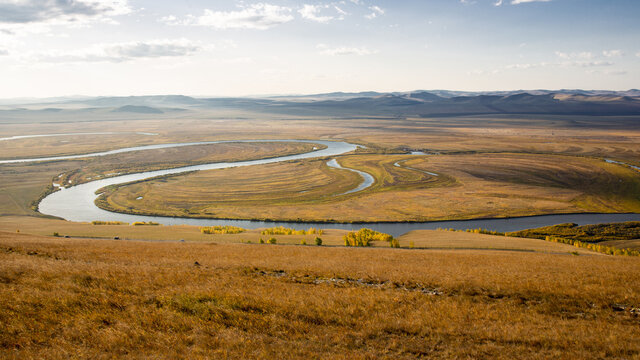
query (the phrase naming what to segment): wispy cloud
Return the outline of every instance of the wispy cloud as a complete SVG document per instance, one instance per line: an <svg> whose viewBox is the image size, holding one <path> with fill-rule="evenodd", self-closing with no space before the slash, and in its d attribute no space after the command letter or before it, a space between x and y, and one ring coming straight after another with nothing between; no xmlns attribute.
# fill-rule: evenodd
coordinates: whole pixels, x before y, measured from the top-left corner
<svg viewBox="0 0 640 360"><path fill-rule="evenodd" d="M377 16L383 15L385 14L385 10L377 6L370 6L369 8L372 12L364 16L368 19L373 19L379 17Z"/></svg>
<svg viewBox="0 0 640 360"><path fill-rule="evenodd" d="M102 44L98 44L87 48L69 52L57 51L50 51L30 54L29 58L34 58L37 62L61 63L100 62L122 62L137 59L187 56L199 51L202 47L186 39L170 40L154 40L146 42L135 42Z"/></svg>
<svg viewBox="0 0 640 360"><path fill-rule="evenodd" d="M511 3L512 4L514 5L526 3L539 2L549 2L552 0L512 0Z"/></svg>
<svg viewBox="0 0 640 360"><path fill-rule="evenodd" d="M317 47L321 54L326 55L334 56L357 55L359 56L375 54L377 51L369 49L365 47L349 47L345 46L335 47L330 47L325 44L318 44Z"/></svg>
<svg viewBox="0 0 640 360"><path fill-rule="evenodd" d="M621 50L617 50L617 49L615 50L607 50L603 51L603 54L604 56L609 58L620 57L624 54L623 53Z"/></svg>
<svg viewBox="0 0 640 360"><path fill-rule="evenodd" d="M554 52L559 58L566 59L591 59L594 57L593 53L585 51L586 52L574 52L570 53L558 51Z"/></svg>
<svg viewBox="0 0 640 360"><path fill-rule="evenodd" d="M505 66L508 69L518 69L522 70L527 69L547 67L580 67L585 68L596 67L611 66L615 64L607 61L563 61L561 62L550 62L528 63L513 64Z"/></svg>
<svg viewBox="0 0 640 360"><path fill-rule="evenodd" d="M326 23L330 21L338 18L342 18L346 14L343 10L336 6L324 5L318 5L304 4L302 8L298 11L302 17L302 18L321 23ZM330 8L337 12L338 17L325 14L326 15L321 15L321 12Z"/></svg>
<svg viewBox="0 0 640 360"><path fill-rule="evenodd" d="M41 24L56 25L71 25L73 26L84 25L91 22L113 22L112 17L130 13L132 10L127 0L30 0L26 1L20 0L5 0L0 2L0 24L4 24L5 26L16 27L20 25Z"/></svg>
<svg viewBox="0 0 640 360"><path fill-rule="evenodd" d="M0 49L0 56L5 56L9 55L9 51L5 49Z"/></svg>
<svg viewBox="0 0 640 360"><path fill-rule="evenodd" d="M179 19L174 16L162 17L160 21L170 25L187 25L204 26L219 29L247 29L266 30L271 28L288 22L294 19L291 8L275 5L263 3L259 3L241 7L238 11L214 11L206 8L203 15L197 17L193 16L189 16L184 19Z"/></svg>
<svg viewBox="0 0 640 360"><path fill-rule="evenodd" d="M511 0L510 3L512 5L516 5L528 3L539 2L550 2L553 0ZM504 4L504 0L497 0L494 2L494 6L501 6ZM461 0L461 1L465 2L462 0Z"/></svg>
<svg viewBox="0 0 640 360"><path fill-rule="evenodd" d="M610 76L618 76L627 75L628 73L627 71L623 70L607 70L603 71L599 70L588 70L587 73L592 74L602 74Z"/></svg>

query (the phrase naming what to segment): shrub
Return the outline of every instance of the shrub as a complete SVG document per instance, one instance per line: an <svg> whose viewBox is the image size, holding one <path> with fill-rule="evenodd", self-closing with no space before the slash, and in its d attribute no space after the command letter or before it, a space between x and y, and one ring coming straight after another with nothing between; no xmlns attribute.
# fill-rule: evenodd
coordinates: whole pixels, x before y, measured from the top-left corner
<svg viewBox="0 0 640 360"><path fill-rule="evenodd" d="M356 232L350 232L342 237L345 242L345 246L370 246L370 241L386 241L391 243L394 239L392 235L371 230L371 229L364 228Z"/></svg>
<svg viewBox="0 0 640 360"><path fill-rule="evenodd" d="M290 228L286 228L282 226L278 226L280 227L275 227L266 229L261 232L262 235L310 235L315 234L322 235L324 230L319 230L312 227L307 230L297 230Z"/></svg>
<svg viewBox="0 0 640 360"><path fill-rule="evenodd" d="M200 229L201 233L206 234L236 234L245 232L246 230L243 228L232 226L214 226L210 227L200 227Z"/></svg>
<svg viewBox="0 0 640 360"><path fill-rule="evenodd" d="M392 238L392 240L388 243L390 243L390 247L395 248L400 248L400 246L399 242L396 238Z"/></svg>
<svg viewBox="0 0 640 360"><path fill-rule="evenodd" d="M128 225L128 223L119 221L92 221L91 224L94 225Z"/></svg>
<svg viewBox="0 0 640 360"><path fill-rule="evenodd" d="M270 244L275 244L277 243L277 239L273 237L270 238L266 241Z"/></svg>
<svg viewBox="0 0 640 360"><path fill-rule="evenodd" d="M147 226L145 225L153 226L157 226L161 224L154 222L151 221L147 222L141 221L143 222L134 222L130 225L135 226Z"/></svg>
<svg viewBox="0 0 640 360"><path fill-rule="evenodd" d="M321 238L320 237L316 237L315 239L315 243L317 246L321 246L323 242Z"/></svg>
<svg viewBox="0 0 640 360"><path fill-rule="evenodd" d="M263 239L261 237L259 241L260 244L264 244L265 243Z"/></svg>
<svg viewBox="0 0 640 360"><path fill-rule="evenodd" d="M53 236L58 237L60 237L60 234L57 232L53 232Z"/></svg>
<svg viewBox="0 0 640 360"><path fill-rule="evenodd" d="M303 238L300 242L301 245L307 245L306 240Z"/></svg>

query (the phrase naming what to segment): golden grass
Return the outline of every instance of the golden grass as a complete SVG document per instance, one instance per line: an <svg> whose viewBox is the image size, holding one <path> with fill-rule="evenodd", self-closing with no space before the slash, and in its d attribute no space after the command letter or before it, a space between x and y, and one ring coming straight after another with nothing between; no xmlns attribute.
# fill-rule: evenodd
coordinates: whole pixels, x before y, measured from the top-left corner
<svg viewBox="0 0 640 360"><path fill-rule="evenodd" d="M85 182L93 179L112 175L148 171L216 162L234 162L276 157L309 152L315 147L324 148L324 145L309 143L270 142L264 143L225 143L182 147L132 152L102 157L88 158L78 170L67 174L64 178L65 182L71 180L73 184Z"/></svg>
<svg viewBox="0 0 640 360"><path fill-rule="evenodd" d="M320 228L323 234L293 235L270 235L262 233L264 229L249 229L239 234L203 234L199 226L181 225L167 226L95 225L88 223L78 223L61 220L32 217L15 217L0 217L0 231L46 236L51 236L54 232L62 236L69 236L73 238L89 238L107 240L116 237L122 240L144 240L164 242L175 242L182 240L189 242L242 243L258 244L261 238L266 242L270 237L276 237L278 244L297 245L303 240L310 246L315 246L315 236L321 237L325 246L344 246L343 236L349 232L348 230L332 229L330 224ZM464 249L525 251L564 254L575 252L582 254L600 255L598 253L564 244L548 242L542 240L488 235L463 232L455 232L435 230L415 230L399 237L401 248L410 248L413 243L413 248L438 249ZM373 241L371 246L389 248L388 242Z"/></svg>
<svg viewBox="0 0 640 360"><path fill-rule="evenodd" d="M362 180L358 175L347 171L327 168L324 160L299 161L283 164L273 164L244 168L207 171L121 187L101 202L100 206L112 210L145 214L223 218L295 220L319 221L330 220L345 222L370 221L420 221L490 217L523 216L556 213L591 212L640 212L640 178L636 171L595 159L571 156L540 154L472 154L465 155L410 156L402 155L354 155L339 157L340 163L344 166L366 171L376 177L375 185L361 192L344 196L335 196L357 186ZM420 170L436 173L440 176L431 176ZM400 160L404 167L393 166Z"/></svg>
<svg viewBox="0 0 640 360"><path fill-rule="evenodd" d="M203 234L198 226L182 225L164 226L102 225L98 226L87 223L78 223L61 220L32 217L13 217L0 217L0 231L15 232L38 235L50 236L55 232L62 236L102 239L112 239L116 236L123 240L177 241L181 240L203 242L211 241L227 243L238 243L247 242L258 243L261 237L265 241L272 235L265 235L261 234L262 229L254 229L238 234ZM343 245L342 236L348 232L343 230L325 230L321 236L325 245ZM302 239L306 240L308 244L314 244L315 234L308 235L275 235L280 244L299 244ZM383 246L389 245L379 244Z"/></svg>
<svg viewBox="0 0 640 360"><path fill-rule="evenodd" d="M0 164L0 215L36 215L31 206L33 201L37 200L47 187L54 183L65 185L76 184L115 174L154 170L210 162L247 160L286 155L311 151L314 146L323 146L310 143L255 143L249 144L229 143L135 152L79 160L44 162L46 163ZM114 148L123 147L122 143ZM94 139L96 146L100 142ZM0 142L0 146L6 142Z"/></svg>
<svg viewBox="0 0 640 360"><path fill-rule="evenodd" d="M637 164L640 157L640 131L621 125L630 119L616 117L603 119L566 116L550 116L498 117L494 116L400 119L337 119L321 117L304 117L263 114L231 110L207 110L182 114L164 115L156 119L120 119L112 116L106 121L94 121L90 118L82 118L82 123L67 118L68 122L42 123L40 119L0 124L0 136L53 133L114 131L119 132L151 132L160 134L156 136L129 134L28 139L0 142L0 153L5 157L18 157L98 151L143 144L213 140L298 138L343 139L374 145L388 151L404 148L423 149L439 152L466 152L505 151L565 154L606 157ZM0 165L0 214L35 214L28 206L45 188L57 174L88 167L89 162L67 161L58 163L12 166ZM500 200L483 197L458 213L451 213L451 218L474 216L501 216L501 211L524 214L528 212L509 210L526 206L526 202L512 198ZM559 195L560 202L538 202L539 213L577 211L581 208L602 209L609 205L589 196L567 208L565 196ZM106 166L92 164L94 174L106 174L123 165L117 159ZM445 209L430 209L423 213L423 218L440 218ZM137 168L145 168L145 161L160 161L153 150L146 159L140 158ZM161 165L184 164L183 152ZM449 194L453 210L465 205L454 194ZM431 204L438 205L438 197L428 193L419 195ZM384 199L377 198L357 205L365 208L374 206ZM401 212L393 214L393 219L409 218ZM625 209L635 206L618 197ZM478 206L485 207L479 214L471 214ZM409 208L419 208L424 204L410 204ZM268 216L276 217L284 215L274 212ZM522 196L522 191L516 191L516 197ZM85 173L85 178L93 176Z"/></svg>
<svg viewBox="0 0 640 360"><path fill-rule="evenodd" d="M407 247L413 244L414 248L435 249L476 249L499 250L524 251L561 254L576 253L583 255L601 255L598 253L568 245L549 242L543 240L480 234L465 232L452 232L444 230L414 230L403 235L398 238L402 247Z"/></svg>
<svg viewBox="0 0 640 360"><path fill-rule="evenodd" d="M418 357L441 358L635 358L640 356L640 328L631 310L640 306L640 261L632 258L438 250L352 249L308 246L234 245L203 243L158 243L48 238L0 232L0 358L185 358L261 358L410 359Z"/></svg>

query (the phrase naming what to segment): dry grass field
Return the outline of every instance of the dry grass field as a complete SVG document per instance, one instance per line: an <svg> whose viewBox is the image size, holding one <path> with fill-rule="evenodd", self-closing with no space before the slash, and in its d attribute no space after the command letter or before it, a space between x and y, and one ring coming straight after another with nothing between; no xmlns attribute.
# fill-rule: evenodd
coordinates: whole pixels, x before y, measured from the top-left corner
<svg viewBox="0 0 640 360"><path fill-rule="evenodd" d="M323 149L324 145L309 143L268 142L258 143L227 143L191 146L152 150L139 151L101 157L88 158L77 170L65 176L65 180L70 180L75 184L85 182L90 180L115 174L123 174L185 166L216 162L234 162L276 157L309 152L316 148Z"/></svg>
<svg viewBox="0 0 640 360"><path fill-rule="evenodd" d="M227 143L142 151L92 158L32 163L0 164L0 215L36 215L31 205L52 183L76 184L102 177L111 176L120 173L129 173L220 161L241 161L293 154L311 151L313 147L323 147L309 143L255 143L251 144ZM0 142L0 146L12 141ZM94 145L100 143L94 139Z"/></svg>
<svg viewBox="0 0 640 360"><path fill-rule="evenodd" d="M472 233L468 232L454 232L442 230L414 230L403 235L398 238L402 247L409 247L425 249L453 249L486 250L521 251L561 254L576 253L582 255L601 255L592 251L568 245L544 241L537 239L520 238Z"/></svg>
<svg viewBox="0 0 640 360"><path fill-rule="evenodd" d="M333 220L343 222L372 221L420 221L490 217L521 216L555 213L600 212L640 212L640 177L638 172L622 166L587 157L541 154L488 154L415 156L397 155L355 155L338 157L341 165L370 173L377 179L373 186L359 193L335 196L355 187L363 180L356 173L328 168L323 160L309 160L244 168L207 171L121 187L99 204L106 209L143 214L181 215L203 217L294 220ZM433 172L440 176L432 176L422 171ZM400 161L403 167L393 166Z"/></svg>
<svg viewBox="0 0 640 360"><path fill-rule="evenodd" d="M128 224L118 225L94 225L87 223L68 222L63 220L18 216L0 217L0 231L51 237L56 232L62 237L108 240L117 237L121 240L168 242L176 242L182 240L188 242L249 243L258 244L261 238L265 241L273 235L261 235L262 229L250 229L238 234L203 234L198 226L183 225L167 226L133 226ZM538 239L499 236L441 230L415 230L399 237L400 247L408 249L465 249L488 250L521 251L562 254L577 253L585 255L600 255L598 253L564 244L548 242ZM314 245L315 236L320 236L324 246L344 246L343 236L349 232L345 230L331 229L331 224L320 228L324 234L290 235L274 235L278 244L293 245L300 245L303 240L309 245ZM372 247L389 247L389 243L373 241Z"/></svg>
<svg viewBox="0 0 640 360"><path fill-rule="evenodd" d="M101 240L65 239L1 232L0 243L0 358L185 358L325 358L348 359L478 358L509 359L519 358L628 359L640 357L640 331L637 314L640 303L640 263L637 258L560 255L497 251L366 249L296 246L201 243L167 243Z"/></svg>

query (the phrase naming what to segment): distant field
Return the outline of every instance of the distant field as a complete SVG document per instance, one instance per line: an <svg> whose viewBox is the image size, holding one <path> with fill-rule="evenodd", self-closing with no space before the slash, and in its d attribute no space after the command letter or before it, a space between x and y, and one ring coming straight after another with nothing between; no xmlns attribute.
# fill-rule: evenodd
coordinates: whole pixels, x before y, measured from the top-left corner
<svg viewBox="0 0 640 360"><path fill-rule="evenodd" d="M285 353L288 358L371 358L412 359L417 357L513 359L534 356L542 358L634 358L640 356L640 330L635 313L640 305L640 264L636 258L597 256L556 255L498 251L371 249L206 243L161 243L100 240L64 239L0 232L0 357L32 358L95 357L179 357L276 358Z"/></svg>
<svg viewBox="0 0 640 360"><path fill-rule="evenodd" d="M595 117L538 115L516 116L466 116L431 118L350 118L264 114L247 111L211 109L155 115L78 113L28 115L15 112L16 119L0 119L0 136L52 133L116 131L130 134L28 139L0 142L0 157L33 156L98 151L143 144L210 140L299 138L338 139L366 144L370 153L397 153L408 149L423 150L447 155L430 158L423 164L410 160L414 167L441 173L456 181L456 186L445 186L402 170L390 168L393 163L373 163L370 157L355 161L352 165L378 173L379 180L404 178L408 183L380 183L369 191L330 208L319 206L299 212L301 206L265 206L203 209L203 205L187 202L183 212L225 214L246 218L292 218L304 217L348 220L351 214L365 214L369 219L412 220L525 215L546 213L593 211L638 211L637 175L618 165L606 167L590 157L605 157L640 165L640 132L633 125L635 117ZM108 174L180 165L205 159L209 155L176 151L148 152L134 159L132 154L103 159L9 166L0 166L0 214L11 215L35 214L29 207L59 173L66 173L75 182ZM283 198L285 202L310 201L310 195L329 189L328 197L358 180L353 173L345 173L339 182L335 171L330 178L315 172L320 186L312 190L303 169L295 169L296 178L286 178L286 172L277 175L278 183L293 185ZM136 135L129 132L157 132L157 136ZM549 154L579 155L584 157L553 157ZM554 170L567 179L553 180ZM298 181L305 188L294 194ZM257 198L251 191L244 200ZM336 185L325 186L329 178ZM497 151L511 154L486 154ZM596 179L592 185L584 179ZM575 169L580 176L570 176ZM613 186L616 179L621 186ZM568 165L564 170L557 165Z"/></svg>
<svg viewBox="0 0 640 360"><path fill-rule="evenodd" d="M31 207L32 203L54 182L63 185L76 184L118 174L153 170L211 162L249 160L308 152L315 147L322 148L322 145L310 143L255 143L249 144L231 143L182 147L178 148L141 151L100 157L62 161L53 161L37 163L0 164L0 215L30 215L35 213ZM94 138L94 144L100 143Z"/></svg>
<svg viewBox="0 0 640 360"><path fill-rule="evenodd" d="M332 220L344 222L373 221L421 221L489 217L522 216L555 213L590 212L640 212L640 177L638 172L622 166L590 158L560 155L507 153L503 154L440 155L430 156L383 155L355 155L338 157L339 162L344 166L368 172L377 179L373 186L359 193L336 196L356 187L363 179L348 171L327 168L324 160L307 160L288 163L201 172L122 187L100 202L100 206L112 210L131 213L228 218L296 220Z"/></svg>

